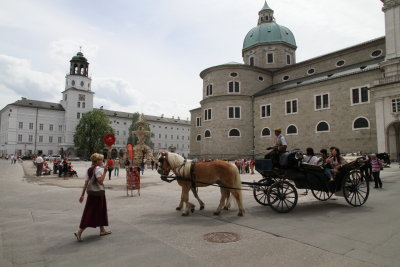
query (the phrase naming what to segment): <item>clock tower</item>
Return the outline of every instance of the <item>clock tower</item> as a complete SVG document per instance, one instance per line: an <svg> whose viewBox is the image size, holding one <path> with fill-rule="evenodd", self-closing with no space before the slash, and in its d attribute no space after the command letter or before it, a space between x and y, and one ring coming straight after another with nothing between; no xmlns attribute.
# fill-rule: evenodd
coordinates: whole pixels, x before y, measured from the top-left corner
<svg viewBox="0 0 400 267"><path fill-rule="evenodd" d="M89 76L89 63L80 50L70 61L70 68L69 72L66 76L66 80L65 89L62 93L62 97L61 104L65 110L65 115L63 131L64 131L64 139L61 145L64 152L68 152L66 150L74 148L73 136L79 121L86 112L92 111L93 107L93 98L94 92L91 91L91 79Z"/></svg>

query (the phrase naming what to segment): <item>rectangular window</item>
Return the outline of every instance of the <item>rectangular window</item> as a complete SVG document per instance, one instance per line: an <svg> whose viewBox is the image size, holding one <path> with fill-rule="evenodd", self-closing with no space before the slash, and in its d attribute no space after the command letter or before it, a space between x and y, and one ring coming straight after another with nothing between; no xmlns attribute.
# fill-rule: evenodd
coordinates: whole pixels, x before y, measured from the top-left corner
<svg viewBox="0 0 400 267"><path fill-rule="evenodd" d="M173 140L173 135L171 135L171 140Z"/></svg>
<svg viewBox="0 0 400 267"><path fill-rule="evenodd" d="M78 111L77 115L77 119L80 119L81 117L81 115Z"/></svg>
<svg viewBox="0 0 400 267"><path fill-rule="evenodd" d="M329 94L325 94L321 95L316 95L315 98L315 110L329 109L330 107L329 98Z"/></svg>
<svg viewBox="0 0 400 267"><path fill-rule="evenodd" d="M43 130L44 126L43 124L39 124L39 130Z"/></svg>
<svg viewBox="0 0 400 267"><path fill-rule="evenodd" d="M231 81L230 83L229 81L228 92L231 93L239 93L240 91L240 86L239 82L235 81Z"/></svg>
<svg viewBox="0 0 400 267"><path fill-rule="evenodd" d="M123 131L123 136L126 136L126 131Z"/></svg>
<svg viewBox="0 0 400 267"><path fill-rule="evenodd" d="M262 105L261 108L261 118L263 118L270 117L271 115L271 105L269 104L267 105Z"/></svg>
<svg viewBox="0 0 400 267"><path fill-rule="evenodd" d="M22 135L20 133L18 136L18 142L22 142Z"/></svg>
<svg viewBox="0 0 400 267"><path fill-rule="evenodd" d="M392 111L395 113L399 113L400 111L400 98L395 98L397 99L392 99Z"/></svg>
<svg viewBox="0 0 400 267"><path fill-rule="evenodd" d="M85 108L85 102L82 102L82 108Z"/></svg>
<svg viewBox="0 0 400 267"><path fill-rule="evenodd" d="M271 64L272 62L273 64L273 53L268 53L267 56L267 63Z"/></svg>
<svg viewBox="0 0 400 267"><path fill-rule="evenodd" d="M165 135L165 139L167 139L168 138L166 133Z"/></svg>
<svg viewBox="0 0 400 267"><path fill-rule="evenodd" d="M231 119L240 119L240 107L228 107L228 118Z"/></svg>
<svg viewBox="0 0 400 267"><path fill-rule="evenodd" d="M80 108L81 104L80 102L77 102L77 107Z"/></svg>
<svg viewBox="0 0 400 267"><path fill-rule="evenodd" d="M208 109L204 110L204 121L206 121L211 120L212 116L212 112L211 109Z"/></svg>
<svg viewBox="0 0 400 267"><path fill-rule="evenodd" d="M196 127L201 127L201 117L196 117Z"/></svg>
<svg viewBox="0 0 400 267"><path fill-rule="evenodd" d="M39 142L42 143L43 141L43 136L39 136Z"/></svg>
<svg viewBox="0 0 400 267"><path fill-rule="evenodd" d="M208 86L207 84L206 91L206 96L209 96L213 94L212 89L213 91L213 87L210 83Z"/></svg>
<svg viewBox="0 0 400 267"><path fill-rule="evenodd" d="M50 124L49 127L49 131L53 131L53 124Z"/></svg>
<svg viewBox="0 0 400 267"><path fill-rule="evenodd" d="M53 143L53 136L49 136L49 143Z"/></svg>
<svg viewBox="0 0 400 267"><path fill-rule="evenodd" d="M291 56L290 55L286 55L287 65L290 65L291 63Z"/></svg>
<svg viewBox="0 0 400 267"><path fill-rule="evenodd" d="M249 60L249 62L250 66L254 66L254 57L250 57Z"/></svg>
<svg viewBox="0 0 400 267"><path fill-rule="evenodd" d="M364 87L356 88L352 88L351 91L351 100L353 105L356 104L369 103L369 90L368 86L362 86Z"/></svg>
<svg viewBox="0 0 400 267"><path fill-rule="evenodd" d="M58 143L61 143L62 141L62 137L58 137Z"/></svg>
<svg viewBox="0 0 400 267"><path fill-rule="evenodd" d="M62 125L59 125L58 129L59 127L59 132L62 132Z"/></svg>
<svg viewBox="0 0 400 267"><path fill-rule="evenodd" d="M29 135L28 140L28 142L33 142L33 135Z"/></svg>
<svg viewBox="0 0 400 267"><path fill-rule="evenodd" d="M297 101L299 100L296 99L294 100L289 100L285 101L286 110L286 114L294 114L298 112L298 105Z"/></svg>
<svg viewBox="0 0 400 267"><path fill-rule="evenodd" d="M29 123L29 129L32 130L33 128L33 123Z"/></svg>
<svg viewBox="0 0 400 267"><path fill-rule="evenodd" d="M19 129L22 129L23 127L23 122L19 122Z"/></svg>
<svg viewBox="0 0 400 267"><path fill-rule="evenodd" d="M161 139L161 134L159 134L159 138Z"/></svg>

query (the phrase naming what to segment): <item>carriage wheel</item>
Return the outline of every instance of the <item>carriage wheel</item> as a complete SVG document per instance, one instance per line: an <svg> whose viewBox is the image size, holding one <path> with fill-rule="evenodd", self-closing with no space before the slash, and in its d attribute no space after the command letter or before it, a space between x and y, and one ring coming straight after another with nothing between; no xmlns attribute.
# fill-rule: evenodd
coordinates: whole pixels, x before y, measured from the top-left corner
<svg viewBox="0 0 400 267"><path fill-rule="evenodd" d="M272 180L268 178L264 178L257 182L258 185L255 185L253 188L253 194L256 201L260 204L266 206L268 206L267 195L268 190L271 184Z"/></svg>
<svg viewBox="0 0 400 267"><path fill-rule="evenodd" d="M317 200L324 201L328 200L332 197L333 193L331 192L320 191L314 190L316 191L312 190L311 191L313 195Z"/></svg>
<svg viewBox="0 0 400 267"><path fill-rule="evenodd" d="M278 181L269 187L267 194L267 198L269 206L275 211L281 213L286 213L292 210L297 204L298 196L296 188L290 183L286 181Z"/></svg>
<svg viewBox="0 0 400 267"><path fill-rule="evenodd" d="M361 174L359 170L352 170L348 172L344 178L342 188L344 197L349 204L355 207L363 205L367 201L369 194L369 183L364 179L363 179Z"/></svg>

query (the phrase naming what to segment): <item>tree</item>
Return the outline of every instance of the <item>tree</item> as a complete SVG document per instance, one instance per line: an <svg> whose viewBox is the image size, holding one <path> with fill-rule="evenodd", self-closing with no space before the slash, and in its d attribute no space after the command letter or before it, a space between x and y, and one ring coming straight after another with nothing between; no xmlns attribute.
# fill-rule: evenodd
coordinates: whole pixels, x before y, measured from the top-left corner
<svg viewBox="0 0 400 267"><path fill-rule="evenodd" d="M77 148L84 151L86 157L96 152L100 152L105 147L103 140L104 136L108 134L114 134L114 130L109 123L109 119L102 111L98 110L94 110L84 114L80 120L75 132L74 137L74 143Z"/></svg>
<svg viewBox="0 0 400 267"><path fill-rule="evenodd" d="M129 129L129 136L127 142L128 144L132 144L132 146L134 146L138 144L138 139L132 132L138 129L138 127L137 123L139 120L140 114L137 112L132 114L132 123ZM153 148L154 145L149 136L153 134L151 133L146 137L145 144L151 148ZM146 124L145 129L145 130L150 131L150 128L148 124Z"/></svg>

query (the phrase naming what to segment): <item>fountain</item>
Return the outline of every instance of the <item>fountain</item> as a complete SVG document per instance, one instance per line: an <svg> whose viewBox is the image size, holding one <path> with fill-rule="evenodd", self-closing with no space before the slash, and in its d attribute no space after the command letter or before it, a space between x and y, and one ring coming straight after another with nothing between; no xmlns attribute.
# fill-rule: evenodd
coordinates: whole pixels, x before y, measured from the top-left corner
<svg viewBox="0 0 400 267"><path fill-rule="evenodd" d="M144 114L140 114L139 121L135 124L139 126L138 127L136 131L132 131L132 132L138 139L138 144L133 147L134 153L133 165L140 166L143 161L144 163L144 159L145 159L150 162L153 158L153 154L151 148L145 144L145 141L147 137L151 132L144 129L148 125L144 118Z"/></svg>

